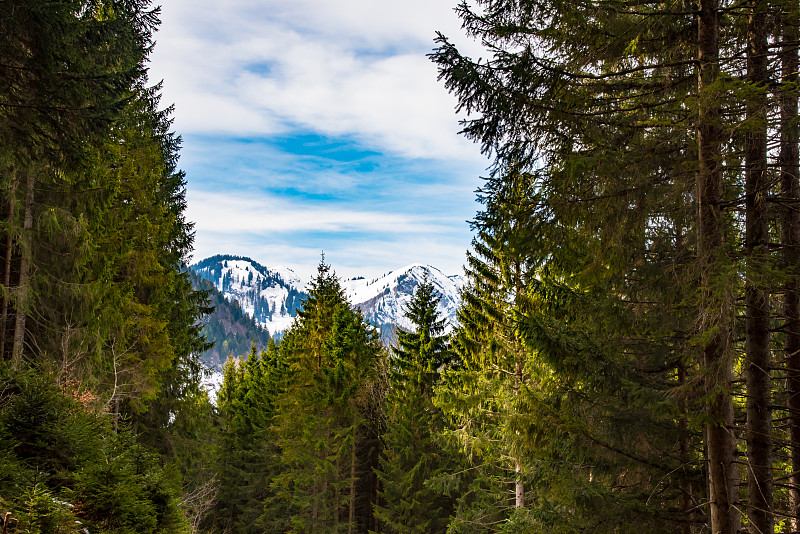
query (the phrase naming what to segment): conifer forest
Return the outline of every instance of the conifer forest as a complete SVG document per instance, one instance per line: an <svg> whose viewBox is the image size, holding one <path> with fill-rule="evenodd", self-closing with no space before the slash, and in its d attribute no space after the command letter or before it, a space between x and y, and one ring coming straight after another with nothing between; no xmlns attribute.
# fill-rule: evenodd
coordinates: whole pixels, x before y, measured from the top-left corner
<svg viewBox="0 0 800 534"><path fill-rule="evenodd" d="M147 64L160 22L159 9L148 0L0 0L0 528L3 534L509 533L766 534L800 532L800 6L797 0L467 0L455 7L464 35L483 45L485 56L473 58L457 46L455 36L438 33L428 56L438 70L441 90L457 98L463 135L493 163L479 186L457 326L450 331L436 309L440 297L431 283L421 282L404 312L414 329L397 331L388 344L347 299L334 269L322 258L291 328L261 347L231 355L215 402L201 385L207 371L199 356L211 347L200 325L213 311L210 288L192 284L193 223L186 218L186 175L177 167L181 142L160 85L149 82Z"/></svg>

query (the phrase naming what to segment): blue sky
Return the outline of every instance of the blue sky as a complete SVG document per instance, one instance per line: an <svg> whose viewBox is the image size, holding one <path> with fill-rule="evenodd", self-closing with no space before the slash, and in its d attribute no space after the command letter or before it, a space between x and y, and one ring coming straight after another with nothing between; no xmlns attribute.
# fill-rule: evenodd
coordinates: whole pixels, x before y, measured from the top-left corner
<svg viewBox="0 0 800 534"><path fill-rule="evenodd" d="M436 79L437 71L425 56L432 48L436 29L456 38L460 45L479 54L476 45L463 38L452 0L413 0L390 2L383 0L225 0L171 0L162 6L162 22L150 66L151 81L163 80L163 104L175 103L174 128L183 138L180 165L187 173L188 218L196 223L195 260L219 253L246 255L266 265L288 265L304 276L314 272L321 250L340 276L375 275L416 262L429 263L451 274L460 272L471 237L468 224L477 208L473 195L488 164L476 146L457 135L458 119L454 112L455 101Z"/></svg>

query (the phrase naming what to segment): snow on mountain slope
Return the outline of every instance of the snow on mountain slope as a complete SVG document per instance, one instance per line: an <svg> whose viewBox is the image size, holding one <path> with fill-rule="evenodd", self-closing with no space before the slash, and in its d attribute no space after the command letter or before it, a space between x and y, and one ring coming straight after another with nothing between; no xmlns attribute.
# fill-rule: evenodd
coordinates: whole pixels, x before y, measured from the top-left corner
<svg viewBox="0 0 800 534"><path fill-rule="evenodd" d="M236 256L218 255L201 261L191 266L198 275L210 281L231 300L238 300L243 310L274 334L284 331L290 326L296 313L306 296L305 284L291 269L284 267L266 267L248 258ZM404 316L405 308L418 284L427 276L441 296L438 308L441 314L446 317L451 328L456 324L456 312L463 280L461 276L447 276L433 266L413 264L404 268L392 271L380 277L368 279L360 277L342 281L342 286L349 301L362 310L366 319L383 330L394 325L408 330L411 326Z"/></svg>
<svg viewBox="0 0 800 534"><path fill-rule="evenodd" d="M410 329L411 325L404 315L406 307L419 283L427 277L441 297L438 307L439 313L447 318L451 328L455 326L457 309L459 301L459 291L463 283L461 277L454 276L448 277L435 267L419 264L413 264L404 268L392 271L378 278L366 279L361 277L343 281L342 285L350 301L360 308L369 322L378 326L394 324L404 329Z"/></svg>
<svg viewBox="0 0 800 534"><path fill-rule="evenodd" d="M258 323L264 326L273 334L286 330L291 324L298 308L302 307L302 302L305 298L304 283L292 270L286 267L267 268L248 258L236 256L218 255L201 261L191 266L198 275L210 281L231 301L237 300L242 309Z"/></svg>

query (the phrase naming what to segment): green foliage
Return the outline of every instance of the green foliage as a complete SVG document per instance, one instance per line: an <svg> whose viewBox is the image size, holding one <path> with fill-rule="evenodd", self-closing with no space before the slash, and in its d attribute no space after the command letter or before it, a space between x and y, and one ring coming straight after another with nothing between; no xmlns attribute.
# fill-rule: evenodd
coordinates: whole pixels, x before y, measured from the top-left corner
<svg viewBox="0 0 800 534"><path fill-rule="evenodd" d="M91 412L73 398L71 392L57 386L52 378L27 369L19 369L12 373L5 369L0 374L0 434L3 438L0 453L0 494L11 512L20 522L17 531L33 533L71 533L77 531L76 520L94 532L121 534L185 533L189 530L179 505L180 495L179 479L171 469L163 466L161 457L137 443L131 432L113 432L108 416Z"/></svg>
<svg viewBox="0 0 800 534"><path fill-rule="evenodd" d="M38 365L127 403L127 410L140 413L159 388L163 373L179 365L194 366L191 354L204 348L196 323L205 305L193 292L183 271L184 259L191 249L192 227L185 220L185 177L175 169L179 140L170 130L169 110L159 110L159 87L145 88L145 64L158 18L145 1L107 3L26 1L2 6L3 55L7 60L0 70L9 80L0 112L3 155L4 255L4 299L0 310L2 329L0 344L3 359L36 361Z"/></svg>
<svg viewBox="0 0 800 534"><path fill-rule="evenodd" d="M237 301L230 302L223 293L215 288L212 283L198 276L195 272L190 270L189 274L191 278L193 287L197 290L201 290L209 294L209 306L213 308L212 312L203 319L202 335L214 345L203 352L201 359L207 366L220 368L231 355L238 356L246 354L254 341L258 352L266 349L270 339L269 332L245 313Z"/></svg>
<svg viewBox="0 0 800 534"><path fill-rule="evenodd" d="M321 532L341 532L354 527L361 533L371 526L376 481L372 469L376 464L379 451L380 404L382 397L378 369L380 349L375 332L345 301L341 287L327 265L322 264L301 312L279 346L272 342L259 354L254 345L246 358L229 360L224 367L224 382L217 399L222 425L218 465L220 487L214 512L209 516L208 527L226 532L243 533L268 531L305 532L311 529Z"/></svg>
<svg viewBox="0 0 800 534"><path fill-rule="evenodd" d="M537 187L537 174L514 172L488 180L480 192L484 207L474 224L478 232L469 261L469 280L454 342L462 364L444 375L435 403L453 417L454 427L446 432L451 441L459 443L472 464L469 476L457 481L465 485L451 528L458 532L504 531L549 532L580 532L596 528L625 532L647 525L648 531L671 531L670 521L680 516L682 488L701 485L702 473L696 452L697 436L687 430L688 393L679 381L682 345L662 333L672 327L687 330L689 318L677 311L682 285L661 286L653 281L676 273L639 270L640 280L626 281L627 258L617 258L600 267L602 239L574 225L567 228L547 218L552 216ZM660 299L662 309L637 303Z"/></svg>
<svg viewBox="0 0 800 534"><path fill-rule="evenodd" d="M211 432L211 406L199 386L204 370L197 356L208 347L200 334L199 318L208 311L205 292L192 290L184 267L193 239L192 225L185 220L185 175L176 168L180 139L170 131L170 109L159 109L160 86L146 87L146 65L159 15L147 0L97 2L21 0L0 5L0 81L0 203L4 219L0 223L4 260L0 275L0 365L22 372L30 367L49 377L92 411L112 411L115 430L126 420L142 442L177 462L179 472L162 475L179 481L183 474L188 487L202 483L203 444ZM40 396L23 387L6 414L7 428L16 449L4 452L2 477L21 477L38 503L52 494L65 501L61 486L73 488L79 465L90 455L82 444L100 451L96 436L109 433L99 419L81 415L80 405L65 408L58 392L43 385ZM121 506L143 507L159 517L154 528L178 531L178 519L167 520L165 504L154 505L168 484L153 475L160 459L139 455L137 476L123 484L146 485L140 478L147 471L153 493L143 489ZM131 520L120 520L120 510L105 529L139 532ZM120 476L135 458L115 460ZM108 447L103 461L119 456Z"/></svg>
<svg viewBox="0 0 800 534"><path fill-rule="evenodd" d="M85 149L103 137L133 93L132 88L145 72L144 63L152 45L152 34L158 22L157 11L148 7L149 2L142 0L103 3L75 0L56 2L27 0L0 4L0 55L5 58L0 74L0 135L4 140L3 150L14 153L17 164L27 165L43 157L49 164L58 161L80 166Z"/></svg>
<svg viewBox="0 0 800 534"><path fill-rule="evenodd" d="M434 479L458 468L458 451L446 449L436 435L446 427L443 415L432 403L433 388L437 385L440 371L451 362L452 358L444 331L445 320L439 316L436 308L440 298L435 293L434 287L427 279L418 285L405 313L415 330L398 332L398 346L393 349L393 356L390 361L389 388L386 399L386 428L382 436L385 449L377 475L380 481L379 503L374 510L383 532L412 533L446 532L456 499L445 492L431 489ZM447 453L455 453L455 458L449 457Z"/></svg>
<svg viewBox="0 0 800 534"><path fill-rule="evenodd" d="M777 118L779 110L760 97L767 84L750 83L752 62L778 60L754 53L751 38L768 36L785 48L780 60L791 62L797 48L780 31L796 31L796 18L775 28L753 23L760 9L779 19L797 9L784 3L740 6L727 2L669 4L633 3L493 2L464 3L457 9L467 32L483 44L488 57L473 61L442 36L432 56L446 85L470 114L463 132L495 157L492 174L478 195L484 206L474 222L477 235L469 262L470 277L455 343L464 365L445 376L436 403L456 418L451 438L460 442L475 464L472 503L458 511L453 528L475 529L482 520L487 531L499 525L528 532L646 531L735 531L741 495L739 477L771 479L778 465L744 469L734 459L743 397L753 406L757 392L738 380L746 340L756 339L755 327L740 328L740 318L762 313L759 342L769 344L770 328L784 328L772 304L739 308L745 285L774 294L784 293L783 274L761 255L779 238L774 217L753 207L752 199L796 203L796 191L778 200L776 179L748 188L755 166L744 151L757 135L778 137L758 115ZM509 512L511 461L525 484L526 503ZM767 409L775 395L747 415L774 427ZM759 243L752 242L752 218L761 218L765 231ZM768 430L749 437L774 451ZM783 106L781 140L793 135ZM751 505L772 483L750 490ZM750 523L752 532L769 530Z"/></svg>
<svg viewBox="0 0 800 534"><path fill-rule="evenodd" d="M280 346L280 353L288 367L285 389L276 401L277 411L273 426L281 453L282 471L271 483L277 508L269 508L265 517L275 528L293 532L342 532L352 529L362 533L373 526L372 511L376 482L373 472L379 451L377 438L382 420L379 414L382 397L379 369L381 350L376 333L346 301L338 281L327 265L320 263L317 276L311 283L307 298L292 327L284 336Z"/></svg>
<svg viewBox="0 0 800 534"><path fill-rule="evenodd" d="M218 464L220 489L211 522L214 527L226 532L239 533L262 532L261 516L266 502L271 496L270 482L280 471L280 455L271 426L275 413L275 401L282 390L285 367L280 361L277 346L272 342L267 349L259 354L254 345L248 356L241 360L231 359L224 366L224 380L218 396L218 405L222 425Z"/></svg>
<svg viewBox="0 0 800 534"><path fill-rule="evenodd" d="M100 528L100 532L131 533L186 532L184 515L178 506L180 487L175 484L180 478L168 469L160 465L161 458L136 442L130 433L112 434L102 442L92 462L85 465L77 474L71 496L78 505L80 517L87 523Z"/></svg>
<svg viewBox="0 0 800 534"><path fill-rule="evenodd" d="M32 486L26 487L19 500L20 509L14 516L19 522L17 531L23 534L59 534L72 533L76 531L76 526L81 524L73 510L74 506L70 505L59 500L41 484L36 484Z"/></svg>

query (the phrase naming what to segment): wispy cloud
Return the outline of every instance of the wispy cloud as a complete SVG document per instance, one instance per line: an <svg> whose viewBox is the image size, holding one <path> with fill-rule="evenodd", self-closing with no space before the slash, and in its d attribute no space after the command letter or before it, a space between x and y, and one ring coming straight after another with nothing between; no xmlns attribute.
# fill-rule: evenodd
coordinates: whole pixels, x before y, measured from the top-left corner
<svg viewBox="0 0 800 534"><path fill-rule="evenodd" d="M453 8L458 0L408 0L399 3L382 0L171 0L163 4L162 23L151 65L151 80L164 80L163 102L176 104L175 129L185 137L180 166L188 172L188 218L196 222L195 259L219 253L243 254L268 264L285 264L309 275L323 249L341 276L377 274L415 262L430 263L448 272L459 272L470 237L466 222L475 212L473 193L487 164L474 145L459 136L454 100L437 80L436 68L427 58L436 29L454 36L462 34ZM462 45L478 54L480 47L463 39Z"/></svg>
<svg viewBox="0 0 800 534"><path fill-rule="evenodd" d="M330 233L356 232L365 233L388 233L409 236L413 234L432 235L440 233L445 230L449 233L450 220L434 213L424 216L375 211L331 207L323 203L296 203L284 197L280 198L264 194L256 198L251 195L239 195L221 192L190 192L188 216L197 215L196 230L223 233L242 231L276 234L314 231ZM205 217L205 213L215 213L215 218Z"/></svg>
<svg viewBox="0 0 800 534"><path fill-rule="evenodd" d="M335 136L348 135L368 146L410 157L441 158L477 158L474 146L456 135L459 127L453 112L455 101L436 80L436 68L424 55L431 50L435 29L458 27L451 0L394 2L364 1L335 2L323 0L209 2L205 1L172 0L164 5L163 22L151 70L152 79L166 79L165 98L177 102L176 127L185 133L230 133L258 135L282 133L300 127Z"/></svg>
<svg viewBox="0 0 800 534"><path fill-rule="evenodd" d="M343 276L373 275L416 262L429 263L449 272L459 272L470 239L465 227L454 227L451 219L434 213L424 216L394 212L359 210L293 201L264 194L256 197L219 192L191 193L188 197L188 217L196 221L197 238L195 259L223 252L245 255L257 258L269 258L270 264L285 264L305 275L309 274L318 261L320 251L327 250L329 260Z"/></svg>

